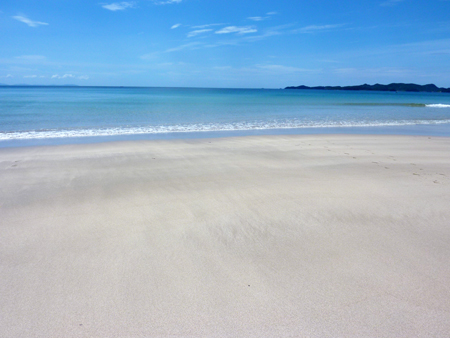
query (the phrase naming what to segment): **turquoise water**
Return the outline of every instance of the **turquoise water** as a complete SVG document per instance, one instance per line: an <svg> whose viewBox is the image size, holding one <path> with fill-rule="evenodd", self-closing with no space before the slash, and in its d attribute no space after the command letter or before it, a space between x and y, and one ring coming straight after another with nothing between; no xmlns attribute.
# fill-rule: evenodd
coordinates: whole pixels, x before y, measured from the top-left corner
<svg viewBox="0 0 450 338"><path fill-rule="evenodd" d="M152 138L169 134L176 138L188 133L205 133L216 136L224 132L252 133L256 131L299 132L325 132L339 128L350 131L363 128L384 128L408 126L448 126L450 122L450 94L440 93L422 93L302 90L225 89L170 88L56 87L0 87L0 146L2 141L38 140L45 139L57 143L66 143L76 139L101 137L106 138L145 136Z"/></svg>

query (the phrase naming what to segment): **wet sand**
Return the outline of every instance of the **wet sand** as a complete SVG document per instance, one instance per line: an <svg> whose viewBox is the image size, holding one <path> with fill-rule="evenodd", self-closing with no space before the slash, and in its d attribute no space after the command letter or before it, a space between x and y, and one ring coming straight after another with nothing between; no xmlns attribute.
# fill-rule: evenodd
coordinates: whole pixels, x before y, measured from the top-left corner
<svg viewBox="0 0 450 338"><path fill-rule="evenodd" d="M450 329L450 138L397 136L320 135L316 136L264 136L200 140L148 141L42 147L0 149L0 337L426 337L447 337Z"/></svg>

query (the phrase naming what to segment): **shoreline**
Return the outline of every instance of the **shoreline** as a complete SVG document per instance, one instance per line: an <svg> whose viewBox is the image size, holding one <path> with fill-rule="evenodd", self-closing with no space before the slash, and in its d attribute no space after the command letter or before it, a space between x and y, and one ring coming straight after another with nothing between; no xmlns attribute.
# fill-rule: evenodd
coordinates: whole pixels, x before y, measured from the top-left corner
<svg viewBox="0 0 450 338"><path fill-rule="evenodd" d="M259 337L292 336L330 337L391 336L401 337L422 336L444 337L450 330L450 268L447 261L450 256L450 137L374 135L273 135L220 138L113 142L0 149L0 224L1 316L0 336L129 337L189 336L194 337Z"/></svg>
<svg viewBox="0 0 450 338"><path fill-rule="evenodd" d="M207 131L185 132L160 133L146 134L136 134L101 136L67 137L28 139L0 140L0 148L38 146L46 146L76 144L92 144L110 142L133 141L160 140L168 140L205 139L210 138L217 139L233 137L259 136L306 135L390 135L450 137L450 123L439 123L437 124L403 125L393 126L365 126L359 127L355 126L347 127L343 126L339 127L316 127L294 128L272 129L239 130L231 131Z"/></svg>

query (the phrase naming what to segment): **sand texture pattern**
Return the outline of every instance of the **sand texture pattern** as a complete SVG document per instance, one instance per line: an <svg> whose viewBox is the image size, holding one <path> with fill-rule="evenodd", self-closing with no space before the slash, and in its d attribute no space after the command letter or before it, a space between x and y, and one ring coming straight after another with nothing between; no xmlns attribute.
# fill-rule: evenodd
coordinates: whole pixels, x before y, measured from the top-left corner
<svg viewBox="0 0 450 338"><path fill-rule="evenodd" d="M450 138L395 136L265 136L201 140L149 141L25 148L0 148L0 337L397 337L448 337L450 332Z"/></svg>

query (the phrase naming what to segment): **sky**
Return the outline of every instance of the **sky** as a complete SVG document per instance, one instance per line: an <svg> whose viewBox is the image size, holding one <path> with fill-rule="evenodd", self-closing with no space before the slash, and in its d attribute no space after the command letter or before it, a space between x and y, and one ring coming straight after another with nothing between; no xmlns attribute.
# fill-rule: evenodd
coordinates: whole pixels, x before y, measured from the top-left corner
<svg viewBox="0 0 450 338"><path fill-rule="evenodd" d="M316 0L312 1L290 0L138 0L134 1L50 0L0 0L0 84L118 86L249 88L281 88L294 85L349 85L400 82L409 82L421 84L433 83L441 87L450 87L450 0Z"/></svg>

